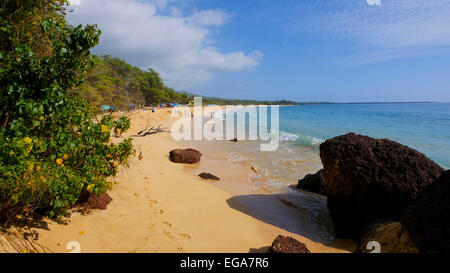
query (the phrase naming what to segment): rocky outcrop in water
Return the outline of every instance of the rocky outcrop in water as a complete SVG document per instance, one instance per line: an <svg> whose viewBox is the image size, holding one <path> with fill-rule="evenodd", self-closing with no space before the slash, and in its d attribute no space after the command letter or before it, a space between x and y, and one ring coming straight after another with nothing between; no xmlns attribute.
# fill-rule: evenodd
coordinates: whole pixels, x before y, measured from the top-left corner
<svg viewBox="0 0 450 273"><path fill-rule="evenodd" d="M420 251L426 253L441 252L450 253L450 169L440 176L440 178L421 192L416 202L403 213L401 221L403 225L410 235L412 240L416 243Z"/></svg>
<svg viewBox="0 0 450 273"><path fill-rule="evenodd" d="M362 235L355 252L360 253L371 253L372 251L376 251L375 246L370 244L371 242L375 242L379 244L379 253L418 253L419 251L415 244L412 241L408 233L402 226L400 222L385 221L379 220L368 225Z"/></svg>
<svg viewBox="0 0 450 273"><path fill-rule="evenodd" d="M200 176L199 177L203 178L201 179L210 180L220 180L220 178L210 173L202 173L198 175Z"/></svg>
<svg viewBox="0 0 450 273"><path fill-rule="evenodd" d="M173 162L175 163L179 163L192 164L199 162L202 155L200 152L194 149L189 148L187 149L177 149L170 151L169 159Z"/></svg>
<svg viewBox="0 0 450 273"><path fill-rule="evenodd" d="M402 211L414 202L422 189L437 179L444 171L441 167L421 153L401 144L385 139L376 139L366 136L351 133L325 141L320 146L320 155L324 168L324 184L327 189L327 204L337 237L358 239L365 226L376 219L392 219L398 221Z"/></svg>
<svg viewBox="0 0 450 273"><path fill-rule="evenodd" d="M314 174L307 174L304 178L299 180L298 183L297 188L300 189L323 195L326 195L327 193L326 187L324 186L323 177L323 168L316 173Z"/></svg>
<svg viewBox="0 0 450 273"><path fill-rule="evenodd" d="M291 237L287 236L278 235L268 250L268 253L310 253L310 252L304 243L302 243Z"/></svg>

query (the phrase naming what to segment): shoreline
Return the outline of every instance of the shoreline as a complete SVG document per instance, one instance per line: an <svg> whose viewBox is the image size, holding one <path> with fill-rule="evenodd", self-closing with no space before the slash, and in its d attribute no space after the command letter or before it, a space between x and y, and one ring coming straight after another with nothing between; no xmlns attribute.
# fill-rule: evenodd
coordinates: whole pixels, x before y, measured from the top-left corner
<svg viewBox="0 0 450 273"><path fill-rule="evenodd" d="M129 160L129 168L122 167L114 181L114 187L109 193L113 200L105 211L95 210L86 215L81 214L72 208L70 217L62 219L64 224L44 218L38 227L30 227L29 230L39 234L35 242L52 252L69 252L66 246L69 241L80 242L81 252L161 252L184 253L207 252L265 252L277 235L290 236L306 244L311 252L346 252L353 251L354 243L347 240L326 245L303 236L297 232L275 225L270 220L254 218L247 207L240 207L236 201L243 195L265 195L259 190L251 189L248 183L248 170L219 157L213 159L214 153L204 153L201 162L193 165L176 164L169 161L168 154L170 150L187 146L173 140L168 132L132 139L137 154ZM146 125L170 127L173 121L168 109L159 109L155 112L138 110L127 113L132 120L130 131L124 137L130 136L143 129ZM196 176L203 170L223 176L221 183L234 182L234 192ZM264 200L257 200L255 204L265 208L273 208L273 213L293 211L294 209L282 203L272 206L274 203L263 205ZM223 174L226 165L230 177ZM293 218L291 224L299 223L298 219ZM143 156L142 160L137 159L141 151Z"/></svg>
<svg viewBox="0 0 450 273"><path fill-rule="evenodd" d="M239 161L230 161L226 154L230 149L225 147L225 143L235 144L232 142L186 141L182 143L187 147L193 148L205 153L199 163L184 168L189 175L195 176L202 172L211 173L219 177L220 181L207 182L223 190L232 196L226 201L230 207L250 216L261 222L263 229L267 229L268 234L274 238L278 235L272 232L277 229L281 235L290 236L304 243L309 247L308 240L317 248L317 252L339 252L343 250L352 252L356 246L356 242L344 239L330 239L327 235L330 230L334 233L329 215L312 215L319 213L314 209L314 205L326 207L326 197L296 189L294 184L289 185L290 191L273 191L256 184L251 178L260 169ZM231 149L236 153L236 148ZM328 248L336 248L331 250ZM314 253L315 251L310 249Z"/></svg>

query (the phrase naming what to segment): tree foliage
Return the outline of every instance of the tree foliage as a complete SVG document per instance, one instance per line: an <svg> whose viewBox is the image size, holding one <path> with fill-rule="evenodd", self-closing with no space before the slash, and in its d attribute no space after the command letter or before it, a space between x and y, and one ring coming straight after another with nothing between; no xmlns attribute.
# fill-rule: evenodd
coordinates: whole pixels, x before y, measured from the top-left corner
<svg viewBox="0 0 450 273"><path fill-rule="evenodd" d="M101 57L93 56L94 66L84 75L85 79L84 83L70 92L78 94L84 97L97 109L103 104L115 106L118 109L128 110L131 104L139 105L156 105L163 102L175 102L187 104L191 98L186 94L177 92L165 85L158 72L153 69L144 70L133 66L118 58L107 55Z"/></svg>
<svg viewBox="0 0 450 273"><path fill-rule="evenodd" d="M83 78L95 62L88 50L99 42L100 30L94 25L72 27L65 22L65 1L45 0L4 0L0 5L0 174L0 201L19 206L31 206L35 208L51 208L50 216L63 214L65 210L75 203L82 192L103 193L111 187L108 178L115 175L119 164L125 164L129 156L133 151L130 138L116 145L109 142L111 129L120 133L130 127L126 117L116 121L110 115L104 116L99 122L94 122L89 103L68 91L80 85Z"/></svg>

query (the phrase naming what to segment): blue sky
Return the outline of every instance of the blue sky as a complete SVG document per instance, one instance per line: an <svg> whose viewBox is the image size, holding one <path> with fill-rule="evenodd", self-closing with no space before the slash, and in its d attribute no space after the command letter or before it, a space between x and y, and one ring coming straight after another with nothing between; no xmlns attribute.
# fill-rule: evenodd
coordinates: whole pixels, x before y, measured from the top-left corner
<svg viewBox="0 0 450 273"><path fill-rule="evenodd" d="M80 0L72 1L74 12L69 15L69 21L74 24L98 23L102 31L101 43L93 53L114 55L142 68L152 67L160 71L166 83L178 90L186 90L197 94L230 98L263 99L287 99L299 101L332 101L339 102L376 101L450 101L450 0L239 0L184 0ZM368 5L378 2L382 5Z"/></svg>

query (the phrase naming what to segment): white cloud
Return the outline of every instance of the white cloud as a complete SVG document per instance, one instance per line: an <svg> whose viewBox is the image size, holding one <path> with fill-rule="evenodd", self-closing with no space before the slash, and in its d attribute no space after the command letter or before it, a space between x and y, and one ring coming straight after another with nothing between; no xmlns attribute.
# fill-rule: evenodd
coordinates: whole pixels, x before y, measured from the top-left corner
<svg viewBox="0 0 450 273"><path fill-rule="evenodd" d="M365 43L387 48L398 47L417 46L430 45L435 46L450 45L450 0L384 0L383 5L373 6L345 5L333 14L327 14L328 18L325 25L338 35L342 35L359 39Z"/></svg>
<svg viewBox="0 0 450 273"><path fill-rule="evenodd" d="M297 4L293 7L289 6L290 11L284 10L287 19L283 23L290 29L303 32L308 32L314 35L320 35L346 41L359 58L368 58L364 60L357 60L357 62L373 62L399 58L407 58L415 56L434 54L433 52L441 53L450 51L444 48L450 46L450 0L387 0L379 1L381 5L368 5L366 0L351 0L337 1L306 1ZM378 1L372 0L369 3L378 3Z"/></svg>
<svg viewBox="0 0 450 273"><path fill-rule="evenodd" d="M81 0L70 0L70 3L72 6L81 5Z"/></svg>
<svg viewBox="0 0 450 273"><path fill-rule="evenodd" d="M375 5L381 5L381 0L366 0L367 4L372 6Z"/></svg>
<svg viewBox="0 0 450 273"><path fill-rule="evenodd" d="M170 85L176 88L182 89L195 87L199 83L209 81L213 76L214 71L239 71L258 66L263 54L257 50L247 54L241 51L236 52L224 53L212 46L211 28L222 26L232 17L222 10L203 10L184 16L179 8L169 5L175 0L156 0L149 2L145 2L137 0L83 0L82 5L71 7L75 11L68 15L69 22L75 25L82 24L98 24L102 32L100 45L94 49L94 53L103 54L108 54L122 58L137 66L145 68L151 67L161 72L164 80Z"/></svg>
<svg viewBox="0 0 450 273"><path fill-rule="evenodd" d="M230 15L221 10L202 10L204 11L199 11L194 13L187 18L188 22L189 23L193 25L202 26L218 26L223 25L229 18L230 20Z"/></svg>

